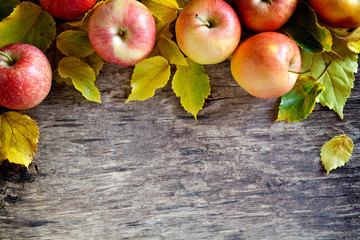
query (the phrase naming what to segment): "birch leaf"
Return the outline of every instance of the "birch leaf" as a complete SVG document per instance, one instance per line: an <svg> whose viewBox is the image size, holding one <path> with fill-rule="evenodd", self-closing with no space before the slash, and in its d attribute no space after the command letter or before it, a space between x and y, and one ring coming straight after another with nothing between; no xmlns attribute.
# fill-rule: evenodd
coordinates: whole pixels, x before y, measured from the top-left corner
<svg viewBox="0 0 360 240"><path fill-rule="evenodd" d="M176 0L142 0L142 3L151 11L153 15L160 19L162 22L169 23L174 21L177 17L179 6Z"/></svg>
<svg viewBox="0 0 360 240"><path fill-rule="evenodd" d="M94 71L88 64L81 60L75 57L65 57L59 61L58 68L58 72L61 78L66 78L64 79L70 78L75 88L82 93L83 96L88 100L96 102L101 103L100 93L94 83L96 79L96 75Z"/></svg>
<svg viewBox="0 0 360 240"><path fill-rule="evenodd" d="M19 4L14 10L11 15L7 17L0 22L0 47L2 47L12 43L16 43L18 42L31 44L37 47L41 50L45 52L48 48L54 39L56 35L56 29L55 22L51 15L44 11L40 6L30 2L24 1Z"/></svg>
<svg viewBox="0 0 360 240"><path fill-rule="evenodd" d="M161 37L158 43L159 49L162 56L163 56L172 64L183 66L188 66L188 64L184 56L180 50L178 46L175 42L168 38L163 36L164 37Z"/></svg>
<svg viewBox="0 0 360 240"><path fill-rule="evenodd" d="M173 78L172 87L177 97L180 97L180 102L183 107L186 111L190 113L197 119L197 114L202 108L206 98L210 95L210 87L209 78L205 71L204 66L199 64L188 58L187 57L188 66L178 66Z"/></svg>
<svg viewBox="0 0 360 240"><path fill-rule="evenodd" d="M334 42L332 50L337 53L340 57L331 52L325 52L321 54L313 54L304 50L301 50L302 62L302 71L309 69L311 69L310 75L316 78L319 78L330 62L330 65L327 71L319 81L326 88L317 100L324 106L326 106L334 110L343 120L343 109L347 100L351 93L351 89L353 88L355 79L354 75L357 71L357 61L358 55L348 49L346 41L335 37L333 37Z"/></svg>
<svg viewBox="0 0 360 240"><path fill-rule="evenodd" d="M156 57L149 58L142 61L135 65L135 68L132 76L131 83L132 91L126 102L137 100L142 101L154 96L155 90L164 86L165 86L169 79L171 74L170 70L170 66L167 60L160 56L154 56Z"/></svg>
<svg viewBox="0 0 360 240"><path fill-rule="evenodd" d="M37 145L39 137L39 129L36 122L26 115L23 115L17 112L13 111L3 113L0 117L0 162L7 159L11 163L23 165L27 167L29 166L33 159L37 150Z"/></svg>
<svg viewBox="0 0 360 240"><path fill-rule="evenodd" d="M292 89L286 94L281 97L281 101L279 109L278 117L276 121L296 122L304 120L308 115L310 115L314 108L316 103L317 96L324 90L324 86L320 83L312 76L300 76Z"/></svg>
<svg viewBox="0 0 360 240"><path fill-rule="evenodd" d="M87 33L83 32L84 31L67 30L58 35L56 43L57 47L61 52L67 56L81 57L85 57L90 55L91 54L95 51L91 44L89 39Z"/></svg>
<svg viewBox="0 0 360 240"><path fill-rule="evenodd" d="M354 144L351 138L350 138L344 134L343 135L337 136L336 136L322 146L320 155L321 157L321 161L325 168L327 172L328 175L331 170L332 170L342 166L346 164L349 160L352 154Z"/></svg>

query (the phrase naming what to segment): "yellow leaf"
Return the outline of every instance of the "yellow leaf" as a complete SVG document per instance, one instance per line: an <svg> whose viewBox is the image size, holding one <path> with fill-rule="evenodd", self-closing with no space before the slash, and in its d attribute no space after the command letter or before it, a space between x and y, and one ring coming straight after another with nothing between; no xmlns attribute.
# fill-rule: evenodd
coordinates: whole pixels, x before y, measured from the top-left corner
<svg viewBox="0 0 360 240"><path fill-rule="evenodd" d="M359 52L360 54L360 27L358 27L353 30L349 32L348 29L342 29L336 28L332 29L338 38L343 39L347 42L347 47L352 51L358 54Z"/></svg>
<svg viewBox="0 0 360 240"><path fill-rule="evenodd" d="M331 170L332 170L342 166L349 161L350 158L353 150L354 144L351 138L350 138L344 134L343 135L337 136L336 136L322 146L320 155L321 157L321 161L325 168L327 172L328 175Z"/></svg>
<svg viewBox="0 0 360 240"><path fill-rule="evenodd" d="M152 51L148 56L149 57L153 57L159 55L160 51L159 48L158 43L162 36L164 36L170 39L174 36L170 33L169 27L170 29L170 23L165 23L161 21L157 18L155 16L156 30L156 38L154 47Z"/></svg>
<svg viewBox="0 0 360 240"><path fill-rule="evenodd" d="M35 121L34 121L29 117L13 111L3 113L0 117L0 162L7 159L11 163L20 164L28 167L32 161L35 154L37 150L37 145L39 137L39 129Z"/></svg>
<svg viewBox="0 0 360 240"><path fill-rule="evenodd" d="M7 45L11 43L16 43L18 42L31 44L35 46L44 51L49 47L56 35L56 29L55 22L51 15L44 11L40 6L30 2L24 1L19 4L14 10L11 15L7 17L0 22L0 47Z"/></svg>
<svg viewBox="0 0 360 240"><path fill-rule="evenodd" d="M164 86L165 86L169 79L171 74L170 70L170 66L166 59L160 56L156 56L151 58L146 59L135 65L135 68L131 80L132 92L128 98L126 102L137 100L142 101L154 96L155 90Z"/></svg>
<svg viewBox="0 0 360 240"><path fill-rule="evenodd" d="M166 37L162 36L159 41L158 44L161 55L163 56L172 64L183 66L188 66L188 64L184 56L180 50L178 46L175 42L171 40Z"/></svg>
<svg viewBox="0 0 360 240"><path fill-rule="evenodd" d="M197 114L202 108L206 98L210 95L210 87L209 78L205 71L204 66L199 64L188 58L187 57L188 66L178 66L173 78L172 87L177 97L180 97L180 101L185 110L193 115L197 120Z"/></svg>
<svg viewBox="0 0 360 240"><path fill-rule="evenodd" d="M92 67L95 72L96 76L97 75L99 74L101 69L102 69L104 64L104 60L95 52L94 53L84 58L82 58L80 59L87 63Z"/></svg>
<svg viewBox="0 0 360 240"><path fill-rule="evenodd" d="M64 54L68 56L80 57L84 57L88 56L94 52L95 51L90 42L87 33L81 31L67 30L58 35L57 38L56 45L59 50Z"/></svg>
<svg viewBox="0 0 360 240"><path fill-rule="evenodd" d="M73 57L65 57L59 61L58 67L58 71L59 75L63 78L71 78L73 84L77 90L81 92L84 97L88 100L96 102L101 104L100 92L96 87L94 83L96 79L96 76L94 71L88 64L81 60L77 58Z"/></svg>
<svg viewBox="0 0 360 240"><path fill-rule="evenodd" d="M179 6L176 0L142 0L142 2L152 13L155 16L165 23L169 23L174 21L177 17Z"/></svg>

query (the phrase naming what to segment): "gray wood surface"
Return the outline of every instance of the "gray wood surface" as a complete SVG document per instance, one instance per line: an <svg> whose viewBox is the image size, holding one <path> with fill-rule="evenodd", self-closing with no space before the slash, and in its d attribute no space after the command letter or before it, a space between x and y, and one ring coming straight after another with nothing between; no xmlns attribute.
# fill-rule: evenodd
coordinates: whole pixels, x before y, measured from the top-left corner
<svg viewBox="0 0 360 240"><path fill-rule="evenodd" d="M298 123L275 122L279 99L265 100L254 98L245 93L230 76L229 60L222 64L205 67L211 79L212 92L196 122L193 117L182 109L169 84L163 89L156 92L156 96L144 102L124 103L130 92L130 80L132 68L106 64L95 82L102 94L102 105L86 101L77 91L67 86L54 83L51 93L43 103L34 109L23 111L37 121L40 128L40 140L34 166L28 171L4 164L0 168L0 239L348 239L360 239L360 158L359 147L360 83L358 78L344 111L344 121L333 112L318 105L308 119ZM354 140L355 146L352 158L346 166L332 171L328 177L320 162L320 148L324 143L340 133L332 127L341 129Z"/></svg>

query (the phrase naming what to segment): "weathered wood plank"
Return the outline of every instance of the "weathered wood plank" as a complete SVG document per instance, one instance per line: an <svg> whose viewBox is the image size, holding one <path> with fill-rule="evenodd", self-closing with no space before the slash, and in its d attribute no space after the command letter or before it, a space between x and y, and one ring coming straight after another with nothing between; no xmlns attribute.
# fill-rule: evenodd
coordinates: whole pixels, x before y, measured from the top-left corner
<svg viewBox="0 0 360 240"><path fill-rule="evenodd" d="M279 100L263 100L254 98L245 93L233 80L229 68L229 61L219 65L206 67L211 79L212 93L198 117L198 122L182 109L169 84L153 98L143 102L123 103L130 92L130 78L132 69L106 64L96 83L102 93L102 105L85 101L80 94L68 87L55 84L46 101L36 108L25 112L38 122L41 135L36 161L39 172L15 171L8 167L0 173L0 238L7 239L201 239L355 239L360 236L360 162L359 148L360 82L356 81L353 93L344 110L345 119L341 121L335 113L318 105L308 119L299 123L274 122ZM327 141L339 133L333 126L346 132L356 142L352 158L348 164L327 176L320 163L320 148Z"/></svg>

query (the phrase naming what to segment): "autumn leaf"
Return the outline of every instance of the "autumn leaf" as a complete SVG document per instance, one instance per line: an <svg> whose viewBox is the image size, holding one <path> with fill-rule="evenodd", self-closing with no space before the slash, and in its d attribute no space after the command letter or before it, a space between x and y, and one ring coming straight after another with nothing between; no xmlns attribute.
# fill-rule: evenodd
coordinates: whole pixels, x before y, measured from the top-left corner
<svg viewBox="0 0 360 240"><path fill-rule="evenodd" d="M2 47L12 43L16 43L18 42L31 44L35 46L44 51L48 48L54 39L56 35L56 29L55 22L51 15L46 12L39 6L30 2L26 1L20 3L14 10L11 15L7 17L0 22L0 47Z"/></svg>
<svg viewBox="0 0 360 240"><path fill-rule="evenodd" d="M332 50L338 54L339 56L331 52L325 52L321 54L312 54L303 50L301 51L302 61L302 71L309 69L311 69L310 75L316 78L319 78L329 63L331 63L327 71L319 81L325 88L321 95L317 99L322 105L334 110L339 115L342 120L343 118L343 108L351 93L351 89L353 88L355 79L354 75L357 71L357 61L358 55L348 49L346 41L340 39L336 37L333 37L334 44L333 45Z"/></svg>
<svg viewBox="0 0 360 240"><path fill-rule="evenodd" d="M209 78L205 71L204 66L199 64L188 58L187 57L188 66L177 66L177 70L174 75L172 83L172 87L177 97L180 97L180 101L183 107L186 111L190 113L197 119L197 114L202 108L206 98L210 95L210 87Z"/></svg>
<svg viewBox="0 0 360 240"><path fill-rule="evenodd" d="M82 31L68 30L61 33L57 36L57 39L56 43L57 47L61 52L67 56L81 57L85 57L90 55L91 54L95 51L90 42L87 33L86 33Z"/></svg>
<svg viewBox="0 0 360 240"><path fill-rule="evenodd" d="M20 2L19 0L0 0L0 21L4 18L8 16L12 13L14 9Z"/></svg>
<svg viewBox="0 0 360 240"><path fill-rule="evenodd" d="M317 96L324 90L324 86L320 83L312 76L300 76L292 89L286 94L281 97L281 101L279 109L278 117L276 121L296 122L304 120L308 115L310 115L314 108L316 103Z"/></svg>
<svg viewBox="0 0 360 240"><path fill-rule="evenodd" d="M3 113L0 117L0 162L7 159L11 163L23 165L27 167L32 161L35 154L37 150L37 145L39 137L39 129L36 122L26 115L23 115L17 112L13 111Z"/></svg>
<svg viewBox="0 0 360 240"><path fill-rule="evenodd" d="M70 78L75 88L82 93L83 96L88 100L96 102L101 104L100 92L96 87L94 83L96 79L96 76L94 71L88 64L81 60L75 57L65 57L59 61L58 68L58 72L61 78Z"/></svg>
<svg viewBox="0 0 360 240"><path fill-rule="evenodd" d="M93 69L96 75L96 76L101 72L99 71L103 68L104 62L104 61L95 51L94 53L86 57L80 59L90 65Z"/></svg>
<svg viewBox="0 0 360 240"><path fill-rule="evenodd" d="M142 61L135 65L135 68L132 77L131 81L132 91L126 102L137 100L142 101L154 96L155 90L164 86L165 86L169 79L171 74L170 70L170 66L166 59L160 56L154 56L156 57L149 58Z"/></svg>
<svg viewBox="0 0 360 240"><path fill-rule="evenodd" d="M291 18L288 21L281 29L288 35L300 46L304 49L312 53L320 53L326 51L330 51L332 44L332 37L330 31L323 27L318 24L315 12L308 4L299 2L295 11Z"/></svg>
<svg viewBox="0 0 360 240"><path fill-rule="evenodd" d="M342 166L346 164L349 160L352 154L354 144L351 138L350 138L344 134L343 135L337 136L336 136L330 140L322 146L320 155L321 157L321 161L325 168L327 172L328 175L331 170L332 170Z"/></svg>
<svg viewBox="0 0 360 240"><path fill-rule="evenodd" d="M153 57L159 55L160 51L158 44L159 40L163 37L166 37L170 39L174 36L172 34L170 31L170 23L165 23L161 21L157 18L155 16L156 30L156 35L155 44L152 50L148 57Z"/></svg>
<svg viewBox="0 0 360 240"><path fill-rule="evenodd" d="M347 47L352 51L358 54L359 52L360 54L360 27L358 27L353 30L349 32L349 29L341 29L335 28L331 30L336 34L336 35L338 38L343 39L347 42Z"/></svg>
<svg viewBox="0 0 360 240"><path fill-rule="evenodd" d="M165 57L171 64L183 66L188 66L188 64L184 56L180 50L178 46L175 42L170 39L166 37L162 36L159 41L158 44L161 55Z"/></svg>
<svg viewBox="0 0 360 240"><path fill-rule="evenodd" d="M151 11L153 15L160 19L162 22L169 23L174 21L177 17L179 6L176 0L142 0L142 3Z"/></svg>

